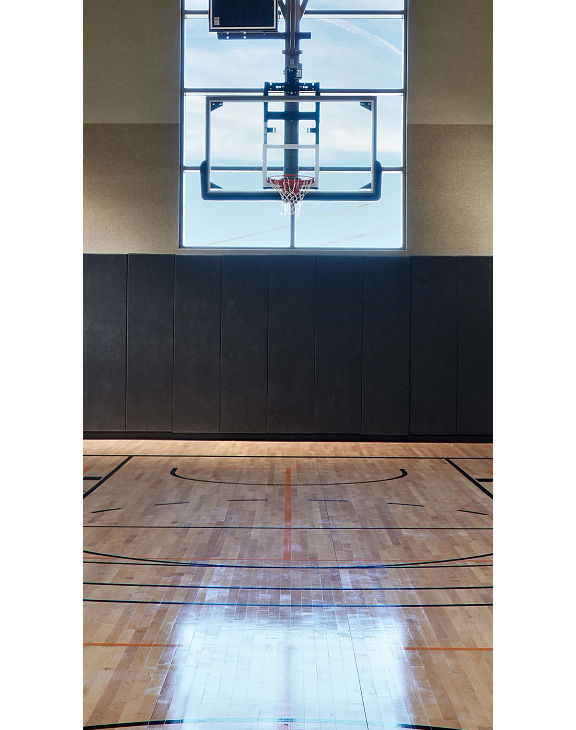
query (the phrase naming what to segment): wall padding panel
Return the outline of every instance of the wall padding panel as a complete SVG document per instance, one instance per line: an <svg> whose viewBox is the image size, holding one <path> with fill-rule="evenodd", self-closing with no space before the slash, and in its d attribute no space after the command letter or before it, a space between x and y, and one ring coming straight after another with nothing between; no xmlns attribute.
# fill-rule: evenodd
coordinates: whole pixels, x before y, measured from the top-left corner
<svg viewBox="0 0 576 730"><path fill-rule="evenodd" d="M268 292L268 256L222 256L222 339L221 362L221 408L220 431L224 433L266 433Z"/></svg>
<svg viewBox="0 0 576 730"><path fill-rule="evenodd" d="M129 254L128 259L128 328L127 337L128 345L127 368L126 429L130 431L172 431L173 346L174 272L174 255Z"/></svg>
<svg viewBox="0 0 576 730"><path fill-rule="evenodd" d="M84 263L84 429L89 430L100 430L125 431L126 335L126 291L127 259L125 255L92 256L85 255Z"/></svg>
<svg viewBox="0 0 576 730"><path fill-rule="evenodd" d="M492 274L493 266L491 257L459 257L458 262L458 394L457 434L492 434L492 355L493 351L492 304Z"/></svg>
<svg viewBox="0 0 576 730"><path fill-rule="evenodd" d="M217 256L177 256L175 260L174 351L174 392L173 427L175 432L194 432L217 433L220 427L220 354L221 278L222 258Z"/></svg>
<svg viewBox="0 0 576 730"><path fill-rule="evenodd" d="M87 254L84 260L85 431L255 434L330 434L390 436L488 436L492 430L492 261L491 257L413 257L248 255L203 256Z"/></svg>
<svg viewBox="0 0 576 730"><path fill-rule="evenodd" d="M410 433L415 435L440 434L456 434L457 392L457 257L413 257L411 286Z"/></svg>
<svg viewBox="0 0 576 730"><path fill-rule="evenodd" d="M410 311L410 259L381 257L377 258L365 257L364 262L362 385L362 432L366 434L379 434L400 435L409 433Z"/></svg>
<svg viewBox="0 0 576 730"><path fill-rule="evenodd" d="M268 433L314 433L314 384L315 362L314 358L316 257L275 256L270 258L269 287L270 302L268 336Z"/></svg>
<svg viewBox="0 0 576 730"><path fill-rule="evenodd" d="M318 257L316 291L316 372L315 403L315 431L319 433L360 433L362 426L361 408L362 338L362 257Z"/></svg>

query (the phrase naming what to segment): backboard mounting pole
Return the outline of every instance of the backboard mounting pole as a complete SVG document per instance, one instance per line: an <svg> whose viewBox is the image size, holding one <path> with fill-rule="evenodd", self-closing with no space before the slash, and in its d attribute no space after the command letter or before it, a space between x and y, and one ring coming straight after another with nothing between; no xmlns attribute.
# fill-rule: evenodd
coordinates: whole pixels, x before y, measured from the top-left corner
<svg viewBox="0 0 576 730"><path fill-rule="evenodd" d="M285 43L285 96L299 96L299 82L302 77L302 65L299 59L301 53L299 33L300 27L300 20L303 14L303 8L299 0L285 0L285 19L288 31ZM286 116L284 130L284 145L298 145L299 137L299 121L298 117L299 105L297 101L296 103L285 103ZM299 148L284 149L284 175L298 175L299 169ZM294 203L290 210L290 247L295 248L295 225L296 213ZM294 119L289 119L290 112L294 112ZM302 5L307 5L307 0Z"/></svg>
<svg viewBox="0 0 576 730"><path fill-rule="evenodd" d="M284 53L285 57L285 96L299 96L299 80L302 75L302 67L299 61L299 57L301 53L300 46L299 32L301 12L300 0L285 0L285 20L287 28ZM299 108L298 102L294 103L286 103L284 108L287 116L284 128L284 144L298 145L299 135L299 122L297 115ZM297 175L299 170L298 149L293 148L284 150L284 174ZM294 119L289 118L290 111L294 113Z"/></svg>

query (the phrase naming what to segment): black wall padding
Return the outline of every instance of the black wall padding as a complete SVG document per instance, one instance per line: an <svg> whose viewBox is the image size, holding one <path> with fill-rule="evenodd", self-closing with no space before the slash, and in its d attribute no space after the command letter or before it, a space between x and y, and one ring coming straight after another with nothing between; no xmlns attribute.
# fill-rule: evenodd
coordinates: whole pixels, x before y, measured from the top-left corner
<svg viewBox="0 0 576 730"><path fill-rule="evenodd" d="M316 357L315 400L315 432L320 433L360 433L362 426L361 406L362 332L362 257L317 257L316 307Z"/></svg>
<svg viewBox="0 0 576 730"><path fill-rule="evenodd" d="M172 431L173 362L174 255L128 254L128 300L126 424L127 431Z"/></svg>
<svg viewBox="0 0 576 730"><path fill-rule="evenodd" d="M379 434L400 435L409 433L410 311L410 258L377 257L364 259L363 333L362 386L362 432L366 434Z"/></svg>
<svg viewBox="0 0 576 730"><path fill-rule="evenodd" d="M175 260L174 345L174 391L173 430L182 433L202 432L207 433L218 432L220 427L220 352L221 290L222 258L218 256L177 256Z"/></svg>
<svg viewBox="0 0 576 730"><path fill-rule="evenodd" d="M456 434L457 392L457 257L413 257L411 286L410 425L410 434Z"/></svg>
<svg viewBox="0 0 576 730"><path fill-rule="evenodd" d="M127 255L84 255L84 426L85 430L124 431L126 426L125 421L126 341L126 291Z"/></svg>
<svg viewBox="0 0 576 730"><path fill-rule="evenodd" d="M268 316L268 256L222 256L222 338L221 361L221 408L220 431L224 433L266 433L267 399L267 338Z"/></svg>
<svg viewBox="0 0 576 730"><path fill-rule="evenodd" d="M268 422L267 429L269 433L314 433L315 312L316 257L272 256L269 263L269 294L270 298L268 336Z"/></svg>
<svg viewBox="0 0 576 730"><path fill-rule="evenodd" d="M458 394L457 434L492 434L492 340L493 336L492 321L492 257L461 257L458 261Z"/></svg>
<svg viewBox="0 0 576 730"><path fill-rule="evenodd" d="M230 434L340 434L353 436L410 438L454 436L489 437L492 431L492 263L491 257L440 257L317 255L89 255L85 255L84 316L85 431Z"/></svg>

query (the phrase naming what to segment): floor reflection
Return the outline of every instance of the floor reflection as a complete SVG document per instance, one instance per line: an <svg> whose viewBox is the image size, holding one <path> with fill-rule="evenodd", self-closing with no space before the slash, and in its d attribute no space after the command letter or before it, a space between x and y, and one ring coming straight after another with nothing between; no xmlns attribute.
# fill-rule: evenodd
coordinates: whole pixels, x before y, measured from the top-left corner
<svg viewBox="0 0 576 730"><path fill-rule="evenodd" d="M290 608L231 609L215 607L210 610L195 611L181 620L180 645L173 658L166 683L168 692L162 692L162 705L169 704L167 719L227 720L242 724L244 718L262 728L279 728L283 722L293 728L305 722L307 728L337 725L404 721L413 715L415 702L420 705L414 684L406 680L412 659L403 648L408 640L405 625L388 612L372 615L366 609L354 611L331 608L300 609Z"/></svg>

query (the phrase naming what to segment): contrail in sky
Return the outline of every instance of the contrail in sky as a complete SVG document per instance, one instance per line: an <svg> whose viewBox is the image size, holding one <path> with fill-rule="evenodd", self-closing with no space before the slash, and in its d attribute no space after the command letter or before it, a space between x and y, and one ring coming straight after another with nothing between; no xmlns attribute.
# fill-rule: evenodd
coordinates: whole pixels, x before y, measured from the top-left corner
<svg viewBox="0 0 576 730"><path fill-rule="evenodd" d="M350 22L337 19L321 19L325 22L339 27L349 32L363 37L376 44L385 46L392 50L395 53L402 56L402 52L395 46L381 37Z"/></svg>

